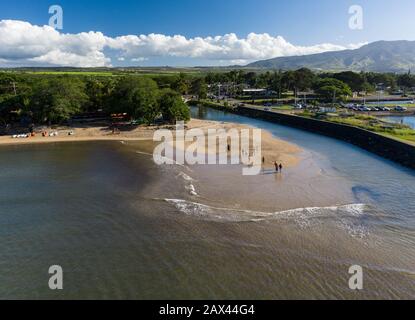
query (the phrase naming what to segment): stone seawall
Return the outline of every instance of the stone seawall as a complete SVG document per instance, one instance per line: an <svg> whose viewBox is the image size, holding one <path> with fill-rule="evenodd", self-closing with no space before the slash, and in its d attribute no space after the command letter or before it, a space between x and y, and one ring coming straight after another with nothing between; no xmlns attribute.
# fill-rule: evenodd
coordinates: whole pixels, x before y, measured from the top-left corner
<svg viewBox="0 0 415 320"><path fill-rule="evenodd" d="M411 168L415 170L415 146L398 141L369 131L359 128L351 126L297 116L265 111L244 107L240 107L232 112L247 116L261 119L321 134L327 136L339 139L360 147L366 150Z"/></svg>
<svg viewBox="0 0 415 320"><path fill-rule="evenodd" d="M281 124L316 133L344 141L360 147L368 151L393 161L410 168L415 169L415 146L402 142L356 127L319 120L303 117L273 112L247 107L239 107L235 109L221 107L221 109L228 112Z"/></svg>

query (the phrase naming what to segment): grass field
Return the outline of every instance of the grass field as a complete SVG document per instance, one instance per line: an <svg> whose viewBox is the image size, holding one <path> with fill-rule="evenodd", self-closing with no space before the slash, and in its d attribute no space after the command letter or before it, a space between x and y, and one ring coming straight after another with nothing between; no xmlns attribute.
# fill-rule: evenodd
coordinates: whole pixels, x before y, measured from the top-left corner
<svg viewBox="0 0 415 320"><path fill-rule="evenodd" d="M293 106L289 105L282 105L280 106L272 107L272 109L276 111L281 110L293 110L294 108Z"/></svg>
<svg viewBox="0 0 415 320"><path fill-rule="evenodd" d="M42 75L69 75L96 76L113 76L117 75L111 72L91 72L87 71L83 72L71 71L66 72L64 71L38 71L40 72L35 71L32 71L28 72L23 72L27 74Z"/></svg>

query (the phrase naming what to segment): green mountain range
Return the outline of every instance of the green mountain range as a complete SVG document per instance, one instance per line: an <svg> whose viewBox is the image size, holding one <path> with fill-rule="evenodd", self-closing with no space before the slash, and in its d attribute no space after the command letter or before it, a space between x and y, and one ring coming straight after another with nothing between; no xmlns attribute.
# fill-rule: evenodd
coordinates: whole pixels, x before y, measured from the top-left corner
<svg viewBox="0 0 415 320"><path fill-rule="evenodd" d="M294 70L304 67L318 71L343 71L348 70L352 71L383 72L403 73L409 70L415 70L415 41L379 41L365 45L358 49L329 52L324 53L301 56L282 57L250 63L247 67L252 68L276 69L287 70Z"/></svg>

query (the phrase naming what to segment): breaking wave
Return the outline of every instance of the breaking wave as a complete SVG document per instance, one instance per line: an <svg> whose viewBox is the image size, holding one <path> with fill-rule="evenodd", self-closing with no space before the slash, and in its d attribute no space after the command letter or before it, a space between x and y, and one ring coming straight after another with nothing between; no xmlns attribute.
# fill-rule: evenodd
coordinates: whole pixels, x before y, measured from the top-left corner
<svg viewBox="0 0 415 320"><path fill-rule="evenodd" d="M197 193L195 188L193 184L188 184L190 185L186 185L185 187L187 191L189 191L190 194L194 196L198 196L198 193Z"/></svg>
<svg viewBox="0 0 415 320"><path fill-rule="evenodd" d="M198 194L195 187L193 183L195 180L184 172L180 172L177 177L181 177L186 183L185 188L192 196L198 196Z"/></svg>
<svg viewBox="0 0 415 320"><path fill-rule="evenodd" d="M185 173L183 172L181 172L177 175L181 177L186 181L194 181L194 179Z"/></svg>
<svg viewBox="0 0 415 320"><path fill-rule="evenodd" d="M363 221L369 206L364 204L351 204L339 206L298 208L276 212L265 212L226 208L220 208L180 199L163 199L167 202L175 206L181 212L187 215L198 217L205 220L225 222L257 222L277 220L293 221L301 228L306 228L321 224L322 219L332 218L345 230L353 237L362 238L368 234L368 230Z"/></svg>

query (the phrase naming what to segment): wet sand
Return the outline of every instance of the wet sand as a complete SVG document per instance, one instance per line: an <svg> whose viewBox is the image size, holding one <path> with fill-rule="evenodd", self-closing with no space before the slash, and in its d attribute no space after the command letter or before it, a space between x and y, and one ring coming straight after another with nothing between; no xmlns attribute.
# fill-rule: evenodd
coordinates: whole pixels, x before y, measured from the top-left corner
<svg viewBox="0 0 415 320"><path fill-rule="evenodd" d="M140 141L145 145L154 148L153 144L145 143L152 141L154 132L160 129L166 129L175 130L175 126L171 125L163 126L139 126L131 130L123 131L118 134L113 134L111 129L103 126L99 127L92 127L88 126L75 128L61 127L47 132L58 132L58 136L52 137L43 137L40 133L36 133L36 137L24 138L13 138L10 136L4 136L0 137L0 145L16 145L27 144L50 143L75 142L92 141ZM265 159L264 167L272 169L275 161L284 165L284 167L292 167L298 165L300 160L298 155L301 150L299 147L274 137L269 132L262 130L262 155ZM227 130L235 129L239 131L243 129L252 128L248 126L239 124L193 119L186 124L186 130L195 129L202 129L206 134L209 129L223 129ZM206 148L206 154L213 151ZM146 148L148 153L152 153L152 150ZM68 134L73 131L73 135ZM191 144L187 142L186 146Z"/></svg>

